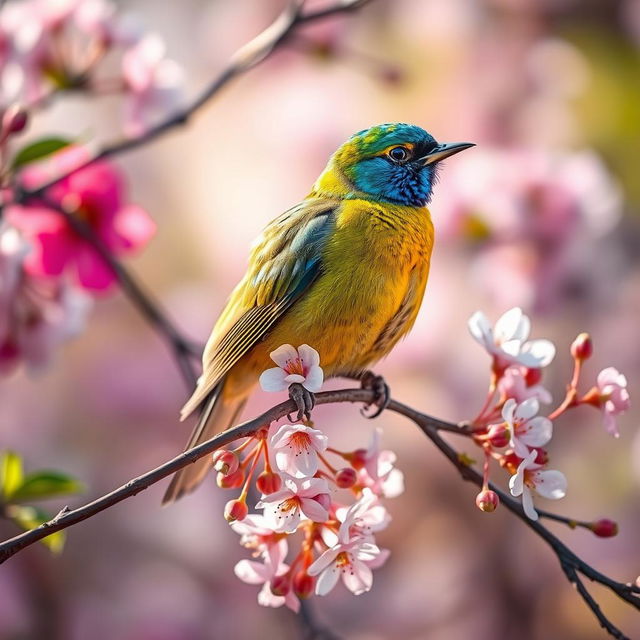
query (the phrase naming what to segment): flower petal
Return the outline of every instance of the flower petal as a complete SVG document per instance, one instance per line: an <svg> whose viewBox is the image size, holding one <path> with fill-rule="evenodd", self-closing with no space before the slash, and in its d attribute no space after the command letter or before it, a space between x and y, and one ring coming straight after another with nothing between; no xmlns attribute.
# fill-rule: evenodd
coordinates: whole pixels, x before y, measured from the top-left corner
<svg viewBox="0 0 640 640"><path fill-rule="evenodd" d="M355 595L359 595L370 590L373 582L373 575L371 569L363 562L357 559L352 559L351 567L342 573L343 581L346 587Z"/></svg>
<svg viewBox="0 0 640 640"><path fill-rule="evenodd" d="M548 418L541 416L537 416L520 427L518 437L522 441L530 447L541 447L548 443L552 437L553 431L553 424Z"/></svg>
<svg viewBox="0 0 640 640"><path fill-rule="evenodd" d="M535 484L535 489L537 493L543 497L554 500L563 498L566 494L567 486L567 482L566 478L562 472L554 470L533 471L532 478Z"/></svg>
<svg viewBox="0 0 640 640"><path fill-rule="evenodd" d="M309 391L314 393L320 391L324 380L324 376L323 369L318 366L313 366L309 371L306 376L303 386Z"/></svg>
<svg viewBox="0 0 640 640"><path fill-rule="evenodd" d="M487 346L493 343L492 330L491 326L487 318L483 312L477 311L468 319L468 328L473 338L482 345Z"/></svg>
<svg viewBox="0 0 640 640"><path fill-rule="evenodd" d="M323 571L318 578L316 584L316 594L322 596L327 595L334 588L337 583L340 573L335 564L333 564Z"/></svg>
<svg viewBox="0 0 640 640"><path fill-rule="evenodd" d="M318 574L332 564L340 551L340 548L330 548L320 556L308 567L307 572L309 575L314 576Z"/></svg>
<svg viewBox="0 0 640 640"><path fill-rule="evenodd" d="M288 344L284 344L279 347L274 351L269 354L271 358L278 366L282 368L286 367L288 360L298 359L298 352L292 345Z"/></svg>
<svg viewBox="0 0 640 640"><path fill-rule="evenodd" d="M319 365L320 363L320 357L318 352L307 344L302 344L304 345L299 346L297 351L302 362L305 370L310 369Z"/></svg>
<svg viewBox="0 0 640 640"><path fill-rule="evenodd" d="M304 515L315 522L326 522L329 516L328 511L316 500L312 498L307 498L303 497L301 500L301 510Z"/></svg>
<svg viewBox="0 0 640 640"><path fill-rule="evenodd" d="M499 344L514 340L520 342L524 341L528 337L530 328L530 322L527 316L523 314L522 309L515 307L504 313L498 320L495 325L494 332L495 341Z"/></svg>
<svg viewBox="0 0 640 640"><path fill-rule="evenodd" d="M250 584L261 584L270 579L266 567L261 563L244 559L235 564L234 572L237 577L244 582Z"/></svg>
<svg viewBox="0 0 640 640"><path fill-rule="evenodd" d="M535 509L533 503L532 495L530 490L525 485L522 495L522 501L523 509L526 515L532 520L538 520L538 514Z"/></svg>
<svg viewBox="0 0 640 640"><path fill-rule="evenodd" d="M541 368L547 366L554 359L556 352L555 346L551 341L544 339L539 339L524 343L522 347L518 360L524 365L530 368Z"/></svg>
<svg viewBox="0 0 640 640"><path fill-rule="evenodd" d="M282 391L287 389L288 385L285 380L287 373L279 367L275 367L266 370L260 375L259 382L260 385L263 390L269 392Z"/></svg>

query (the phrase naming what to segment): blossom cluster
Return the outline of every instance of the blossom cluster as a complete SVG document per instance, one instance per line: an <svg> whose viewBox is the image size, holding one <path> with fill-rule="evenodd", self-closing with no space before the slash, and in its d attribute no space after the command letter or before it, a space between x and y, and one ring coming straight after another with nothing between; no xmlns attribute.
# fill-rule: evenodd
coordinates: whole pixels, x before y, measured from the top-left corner
<svg viewBox="0 0 640 640"><path fill-rule="evenodd" d="M369 447L347 452L329 446L329 438L310 422L274 425L260 431L233 450L217 450L213 456L218 486L231 489L241 488L240 497L227 502L224 515L240 538L241 544L252 551L253 559L242 559L235 567L236 576L248 584L262 585L257 599L261 605L276 607L285 605L295 611L299 609L299 599L329 593L341 578L347 589L358 596L372 587L372 571L384 563L390 552L376 545L375 534L387 526L391 518L381 499L398 496L403 490L403 475L395 466L395 454L380 447L381 429L374 430ZM318 353L307 345L296 348L285 344L271 355L280 366L263 375L262 384L270 389L284 387L276 382L293 376L295 381L318 391L323 379ZM261 496L255 506L259 512L250 513L246 502L255 476L255 487Z"/></svg>
<svg viewBox="0 0 640 640"><path fill-rule="evenodd" d="M182 71L175 62L165 58L164 44L158 35L144 32L141 28L116 12L116 5L109 0L13 0L5 4L0 12L0 88L4 104L20 103L28 107L38 107L59 91L85 91L93 94L120 93L124 96L124 130L129 135L141 135L159 112L164 114L178 106L182 91ZM111 57L119 55L119 72L114 76L104 76L99 68L107 56Z"/></svg>
<svg viewBox="0 0 640 640"><path fill-rule="evenodd" d="M536 520L538 515L533 503L533 493L548 499L559 499L565 496L568 482L562 472L548 468L549 455L546 449L553 435L554 421L567 411L581 405L590 405L600 409L606 431L618 438L616 417L629 408L630 401L625 377L612 367L606 368L598 374L595 385L582 395L578 390L583 364L593 353L592 339L585 333L579 335L570 347L575 369L565 397L558 407L547 415L539 415L541 404L551 403L551 393L541 385L542 369L551 363L556 353L553 343L545 339L529 340L530 320L517 306L505 313L493 327L483 313L477 312L469 319L469 328L474 339L482 345L492 358L491 379L485 404L470 425L474 440L485 453L484 485L475 502L482 511L492 511L498 506L498 495L489 488L490 459L494 459L511 474L509 488L512 495L521 498L524 511L529 518ZM603 520L596 523L575 523L590 528L599 535L612 535L611 528L601 527Z"/></svg>

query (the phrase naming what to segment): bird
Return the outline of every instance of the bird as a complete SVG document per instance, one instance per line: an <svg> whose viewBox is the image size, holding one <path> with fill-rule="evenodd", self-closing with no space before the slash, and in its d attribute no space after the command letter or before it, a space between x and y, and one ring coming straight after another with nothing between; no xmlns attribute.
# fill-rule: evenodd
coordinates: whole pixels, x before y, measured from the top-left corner
<svg viewBox="0 0 640 640"><path fill-rule="evenodd" d="M233 425L258 381L260 374L272 365L269 354L282 345L311 345L319 354L325 377L346 377L360 379L363 385L374 389L380 411L388 401L388 388L384 379L372 373L369 367L388 353L413 326L425 293L435 232L428 207L442 160L471 147L473 143L441 143L419 126L399 122L375 125L353 135L334 152L307 197L268 224L254 243L246 273L231 294L203 351L203 370L194 391L180 413L182 419L199 410L199 417L184 450L190 449ZM209 455L176 472L162 502L167 504L194 490L203 481L213 463ZM298 420L313 408L313 396L299 384L290 386L290 396L299 408Z"/></svg>

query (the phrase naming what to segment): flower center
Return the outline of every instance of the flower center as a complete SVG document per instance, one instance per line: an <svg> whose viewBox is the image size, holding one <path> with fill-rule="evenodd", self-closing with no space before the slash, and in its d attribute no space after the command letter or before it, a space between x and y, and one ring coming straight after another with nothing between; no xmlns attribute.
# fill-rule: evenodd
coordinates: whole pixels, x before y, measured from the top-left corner
<svg viewBox="0 0 640 640"><path fill-rule="evenodd" d="M290 436L289 441L289 447L293 449L297 452L300 452L309 450L311 446L311 438L307 433L303 432L297 431Z"/></svg>
<svg viewBox="0 0 640 640"><path fill-rule="evenodd" d="M301 359L299 357L287 361L285 368L286 372L290 374L304 375L304 367Z"/></svg>
<svg viewBox="0 0 640 640"><path fill-rule="evenodd" d="M283 513L287 513L295 510L299 508L301 503L300 499L296 495L286 499L281 502L278 507L278 510Z"/></svg>
<svg viewBox="0 0 640 640"><path fill-rule="evenodd" d="M335 561L336 567L342 571L345 571L351 568L351 559L348 553L343 551L343 552L339 553Z"/></svg>

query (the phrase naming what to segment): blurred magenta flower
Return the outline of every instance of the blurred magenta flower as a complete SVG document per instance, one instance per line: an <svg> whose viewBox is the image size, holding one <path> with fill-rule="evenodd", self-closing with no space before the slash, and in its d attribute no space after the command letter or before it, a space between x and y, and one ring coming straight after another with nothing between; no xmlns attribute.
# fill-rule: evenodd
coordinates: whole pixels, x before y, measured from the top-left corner
<svg viewBox="0 0 640 640"><path fill-rule="evenodd" d="M90 299L63 279L55 281L45 280L32 276L23 269L30 248L18 230L5 224L0 229L0 374L10 374L23 360L32 370L46 365L59 343L82 331L90 305Z"/></svg>
<svg viewBox="0 0 640 640"><path fill-rule="evenodd" d="M619 437L619 432L617 427L616 416L625 412L630 408L630 398L627 388L627 382L626 377L613 367L607 367L598 374L597 379L598 398L603 412L603 418L606 431L615 437Z"/></svg>
<svg viewBox="0 0 640 640"><path fill-rule="evenodd" d="M122 59L122 73L126 89L124 133L133 137L142 135L157 118L165 116L177 107L182 97L183 74L178 64L172 60L165 58L165 44L157 34L148 34L125 52Z"/></svg>
<svg viewBox="0 0 640 640"><path fill-rule="evenodd" d="M46 198L56 204L72 209L72 214L82 219L116 257L144 247L155 233L156 225L143 208L126 202L126 189L124 177L116 167L107 162L101 161L79 169L47 190ZM22 231L33 245L33 251L26 257L25 266L30 275L57 277L67 271L73 272L81 286L94 292L104 292L115 282L115 274L93 247L76 233L61 214L40 201L36 200L27 206L14 204L7 208L7 219ZM29 188L36 187L54 176L80 166L91 157L85 148L74 146L57 153L44 163L28 167L21 174L24 185Z"/></svg>

